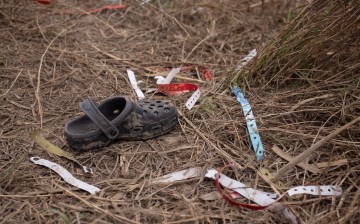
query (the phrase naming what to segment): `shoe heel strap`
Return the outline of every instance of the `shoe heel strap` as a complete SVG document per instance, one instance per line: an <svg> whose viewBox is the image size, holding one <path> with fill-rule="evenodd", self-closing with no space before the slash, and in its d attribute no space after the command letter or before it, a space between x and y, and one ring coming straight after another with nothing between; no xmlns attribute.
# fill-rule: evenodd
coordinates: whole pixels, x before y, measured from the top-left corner
<svg viewBox="0 0 360 224"><path fill-rule="evenodd" d="M117 138L119 134L119 130L101 113L96 105L92 99L88 98L87 98L80 103L80 107L83 112L98 126L109 139L113 139Z"/></svg>

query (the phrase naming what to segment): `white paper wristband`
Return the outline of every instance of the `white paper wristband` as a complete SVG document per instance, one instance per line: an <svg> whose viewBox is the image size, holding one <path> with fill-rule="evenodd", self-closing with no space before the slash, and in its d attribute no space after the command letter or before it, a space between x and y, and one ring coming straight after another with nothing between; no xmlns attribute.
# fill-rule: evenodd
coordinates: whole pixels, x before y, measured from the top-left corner
<svg viewBox="0 0 360 224"><path fill-rule="evenodd" d="M222 186L230 189L238 193L244 197L248 199L253 201L259 205L264 206L268 206L280 199L281 197L274 201L274 194L268 193L253 189L238 181L232 179L226 176L227 175L220 174L219 182ZM331 185L325 185L321 186L299 186L291 188L285 192L290 196L300 194L305 194L327 196L338 196L342 195L342 188L337 186ZM218 171L214 169L209 169L205 176L212 179L216 180L216 175Z"/></svg>
<svg viewBox="0 0 360 224"><path fill-rule="evenodd" d="M133 71L128 69L127 72L129 80L132 86L132 87L137 95L138 99L144 99L145 97L142 91L138 86L138 83L135 77L135 75Z"/></svg>
<svg viewBox="0 0 360 224"><path fill-rule="evenodd" d="M66 182L74 186L84 190L88 192L93 195L98 192L100 191L100 189L75 178L72 174L63 167L57 164L44 159L42 159L38 157L31 157L30 160L31 161L35 164L40 165L47 167L51 169L61 176Z"/></svg>

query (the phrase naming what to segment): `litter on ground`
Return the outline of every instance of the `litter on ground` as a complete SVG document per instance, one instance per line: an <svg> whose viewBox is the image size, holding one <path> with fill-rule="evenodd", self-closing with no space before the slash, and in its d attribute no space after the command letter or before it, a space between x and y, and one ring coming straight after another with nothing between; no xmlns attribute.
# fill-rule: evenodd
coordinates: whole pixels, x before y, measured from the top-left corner
<svg viewBox="0 0 360 224"><path fill-rule="evenodd" d="M359 191L360 159L359 60L360 56L359 1L304 0L192 1L112 1L31 0L27 1L0 1L0 99L0 199L2 223L290 223L360 223Z"/></svg>

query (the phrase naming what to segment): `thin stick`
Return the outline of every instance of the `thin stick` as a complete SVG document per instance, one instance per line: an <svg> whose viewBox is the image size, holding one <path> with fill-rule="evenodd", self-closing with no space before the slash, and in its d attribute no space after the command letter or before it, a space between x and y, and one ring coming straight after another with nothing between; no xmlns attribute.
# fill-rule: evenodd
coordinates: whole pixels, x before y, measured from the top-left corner
<svg viewBox="0 0 360 224"><path fill-rule="evenodd" d="M94 49L103 54L111 58L116 60L121 61L124 63L137 68L143 69L148 72L153 72L153 70L143 67L142 67L131 62L126 59L122 59L114 55L104 51L100 49L96 46L95 45L91 45ZM191 78L181 76L177 75L173 78L189 81L192 81L202 83L206 83L205 81ZM155 76L158 74L151 75L153 74L147 74L143 76Z"/></svg>
<svg viewBox="0 0 360 224"><path fill-rule="evenodd" d="M296 165L314 174L317 174L321 172L321 170L317 167L313 165L305 163L305 162L302 161ZM278 146L274 145L272 148L272 149L276 154L289 162L293 161L294 159L295 158L291 156L281 150Z"/></svg>
<svg viewBox="0 0 360 224"><path fill-rule="evenodd" d="M0 95L0 97L2 97L6 96L11 89L13 87L21 73L22 73L23 69L22 68L11 85L4 94Z"/></svg>
<svg viewBox="0 0 360 224"><path fill-rule="evenodd" d="M347 164L348 164L348 160L346 159L341 159L339 160L326 162L316 163L316 167L321 168L325 168L335 166L341 166Z"/></svg>
<svg viewBox="0 0 360 224"><path fill-rule="evenodd" d="M121 222L131 223L138 224L138 222L131 220L125 217L123 217L119 215L113 214L108 211L101 208L96 205L93 204L82 198L71 191L57 184L56 184L59 188L63 189L66 193L75 198L79 200L88 206L93 208Z"/></svg>
<svg viewBox="0 0 360 224"><path fill-rule="evenodd" d="M360 121L360 117L357 117L357 118L343 126L337 129L316 143L314 144L302 153L296 157L290 162L278 171L274 178L277 179L277 180L281 178L291 169L299 163L309 157L312 153L318 149L327 142L329 141L343 131L347 129L354 124L359 121Z"/></svg>
<svg viewBox="0 0 360 224"><path fill-rule="evenodd" d="M332 94L327 94L320 96L307 99L299 102L295 105L290 108L289 112L292 112L293 111L302 105L315 100L321 99L325 99L330 97L334 95Z"/></svg>
<svg viewBox="0 0 360 224"><path fill-rule="evenodd" d="M233 162L240 168L244 167L242 166L233 159L229 154L218 147L212 142L207 139L205 135L188 119L179 111L179 115L190 125L203 140L217 151L221 156L225 157L228 161Z"/></svg>
<svg viewBox="0 0 360 224"><path fill-rule="evenodd" d="M114 55L104 51L100 49L96 46L92 44L91 46L97 51L111 58L116 60L121 61L124 63L137 68L140 68L142 67L140 66L128 61L127 59L122 59ZM149 72L152 72L152 70L146 68L142 68L143 69Z"/></svg>
<svg viewBox="0 0 360 224"><path fill-rule="evenodd" d="M45 50L41 57L38 73L37 80L37 86L35 94L35 96L37 100L39 113L40 119L40 126L42 129L43 118L43 114L41 101L40 94L40 85L41 71L44 58L50 47L53 43L60 35L66 31L66 29L64 29L58 34L54 37Z"/></svg>
<svg viewBox="0 0 360 224"><path fill-rule="evenodd" d="M358 209L359 208L354 206L358 203L358 199L360 195L360 188L358 188L358 189L355 196L352 201L348 209L347 209L348 211L341 221L340 220L340 224L344 224L348 223L349 219L356 213L356 209L357 211Z"/></svg>
<svg viewBox="0 0 360 224"><path fill-rule="evenodd" d="M204 42L213 36L214 35L209 35L207 36L203 39L195 46L193 48L191 51L184 60L185 61L189 58L194 51Z"/></svg>
<svg viewBox="0 0 360 224"><path fill-rule="evenodd" d="M149 6L159 11L173 20L177 23L182 30L186 33L187 37L191 36L190 35L189 33L179 21L174 17L165 12L159 8L157 8L157 7L153 5L148 3L149 2L144 1L142 2Z"/></svg>

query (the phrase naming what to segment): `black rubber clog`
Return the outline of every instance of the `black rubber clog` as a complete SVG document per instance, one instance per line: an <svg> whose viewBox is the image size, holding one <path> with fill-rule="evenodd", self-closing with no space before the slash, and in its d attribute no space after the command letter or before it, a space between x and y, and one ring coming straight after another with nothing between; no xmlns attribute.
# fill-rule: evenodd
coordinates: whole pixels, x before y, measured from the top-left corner
<svg viewBox="0 0 360 224"><path fill-rule="evenodd" d="M80 108L86 114L68 122L65 126L64 136L70 146L80 150L86 150L103 147L108 145L117 139L132 140L144 140L160 136L169 132L176 127L178 116L176 108L171 102L156 100L142 100L135 102L125 97L114 97L103 102L99 105L96 104L89 98L80 103Z"/></svg>

